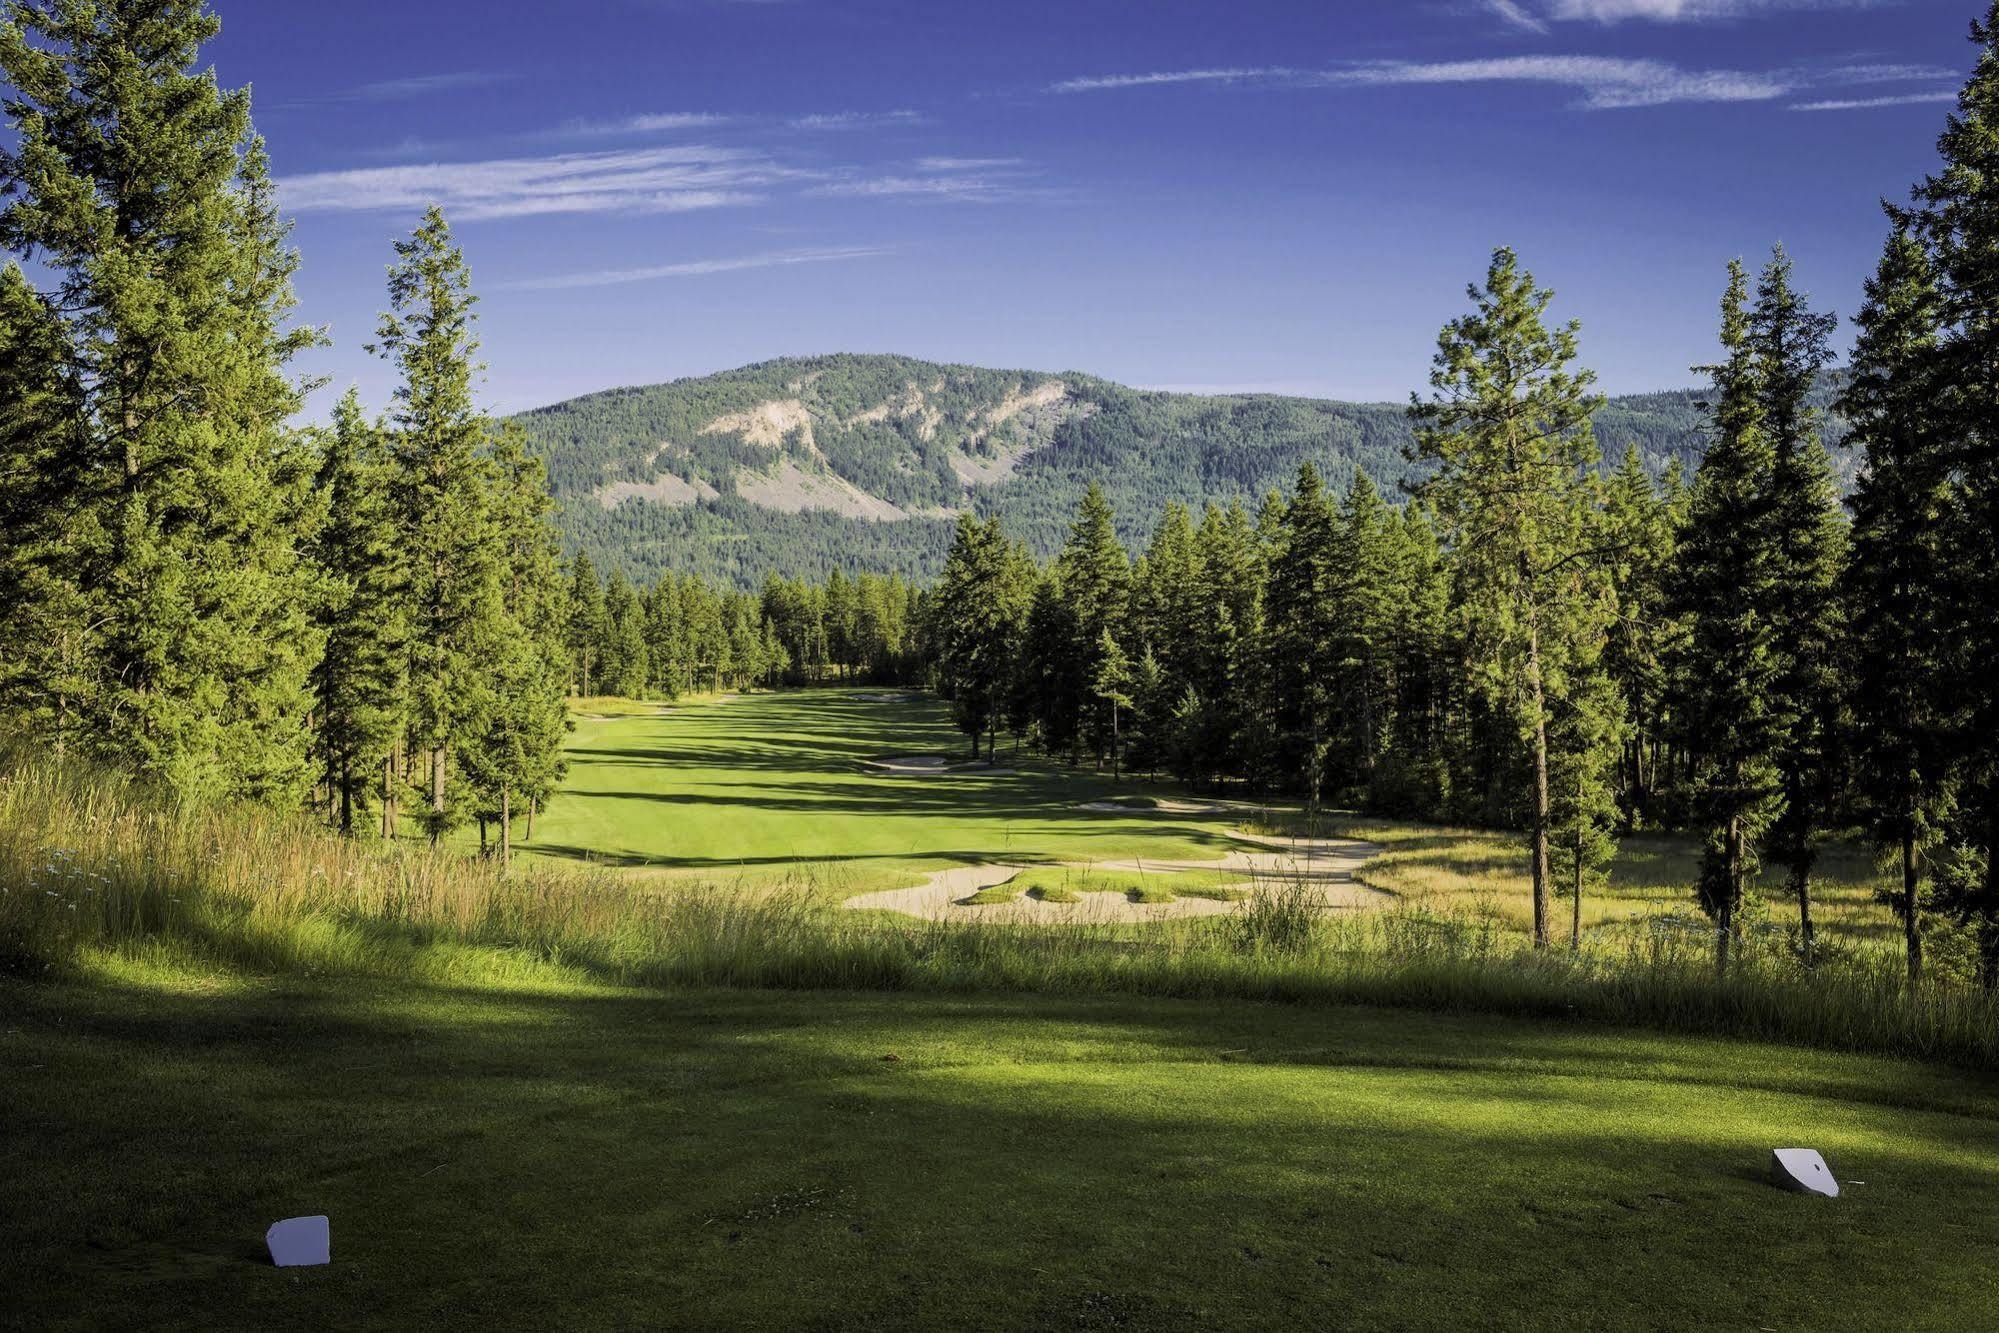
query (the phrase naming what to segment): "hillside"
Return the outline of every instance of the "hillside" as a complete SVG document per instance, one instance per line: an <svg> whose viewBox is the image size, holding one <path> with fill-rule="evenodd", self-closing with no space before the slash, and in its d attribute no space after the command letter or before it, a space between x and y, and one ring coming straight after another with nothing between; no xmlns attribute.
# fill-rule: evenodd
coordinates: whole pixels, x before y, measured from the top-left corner
<svg viewBox="0 0 1999 1333"><path fill-rule="evenodd" d="M608 391L529 412L518 418L546 458L571 544L602 564L646 580L668 568L754 585L770 572L819 575L835 567L931 575L940 567L956 512L998 513L1042 556L1056 548L1087 481L1099 480L1117 509L1127 541L1141 543L1164 502L1254 501L1287 483L1309 458L1340 486L1357 466L1389 490L1416 472L1403 453L1411 437L1401 404L1359 404L1271 395L1203 396L1136 390L1082 374L1002 371L879 355L838 355L767 362L707 377ZM1608 459L1635 443L1652 470L1698 459L1702 419L1695 390L1614 399L1597 418L1598 435Z"/></svg>

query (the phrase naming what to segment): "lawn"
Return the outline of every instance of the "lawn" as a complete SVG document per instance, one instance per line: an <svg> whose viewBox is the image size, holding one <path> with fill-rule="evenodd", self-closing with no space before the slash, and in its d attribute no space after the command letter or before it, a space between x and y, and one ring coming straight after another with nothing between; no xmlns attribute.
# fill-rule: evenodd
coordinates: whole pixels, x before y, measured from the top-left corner
<svg viewBox="0 0 1999 1333"><path fill-rule="evenodd" d="M1051 863L1219 857L1233 845L1222 834L1226 821L1174 818L1136 807L1129 815L1082 810L1081 804L1156 788L1002 751L999 772L888 773L868 768L869 759L930 755L966 759L969 747L935 699L881 700L875 691L822 689L708 700L635 712L596 701L579 711L568 749L569 775L524 848L529 854L646 867L658 876L725 883L806 885L832 900L868 890L914 884L928 871L995 860Z"/></svg>
<svg viewBox="0 0 1999 1333"><path fill-rule="evenodd" d="M1232 1002L740 992L646 993L554 983L467 991L368 981L259 981L125 966L84 982L0 984L0 1124L7 1126L9 1206L0 1210L0 1324L19 1327L943 1328L1494 1327L1964 1328L1988 1319L1999 1298L1999 1082L1887 1060L1549 1022ZM262 1261L261 1232L278 1216L325 1211L334 1221L333 1266L280 1272ZM1849 1188L1837 1202L1782 1193L1762 1181L1770 1147L1820 1146Z"/></svg>

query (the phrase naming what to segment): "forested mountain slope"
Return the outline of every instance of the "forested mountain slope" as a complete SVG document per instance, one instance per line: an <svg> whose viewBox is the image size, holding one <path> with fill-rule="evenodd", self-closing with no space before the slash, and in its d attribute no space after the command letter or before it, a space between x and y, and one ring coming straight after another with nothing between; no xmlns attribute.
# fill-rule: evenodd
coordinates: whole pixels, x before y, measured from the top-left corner
<svg viewBox="0 0 1999 1333"><path fill-rule="evenodd" d="M1135 390L1084 374L994 370L881 355L835 355L771 361L711 376L604 392L527 413L518 418L546 459L572 547L643 580L669 568L755 585L769 572L816 576L835 568L932 575L941 564L956 512L997 513L1044 558L1058 546L1088 480L1103 484L1128 542L1140 543L1166 501L1254 503L1291 480L1301 462L1310 458L1339 487L1357 466L1390 492L1415 474L1403 451L1411 439L1402 404L1359 404L1271 395L1204 396ZM1614 399L1598 416L1596 429L1607 460L1635 443L1654 472L1678 458L1691 469L1702 445L1699 392L1683 390Z"/></svg>

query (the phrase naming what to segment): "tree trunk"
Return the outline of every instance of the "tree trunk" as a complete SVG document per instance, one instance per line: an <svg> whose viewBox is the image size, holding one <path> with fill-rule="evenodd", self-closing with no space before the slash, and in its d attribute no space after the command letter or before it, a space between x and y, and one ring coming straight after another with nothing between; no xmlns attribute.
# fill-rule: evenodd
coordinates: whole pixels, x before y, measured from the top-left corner
<svg viewBox="0 0 1999 1333"><path fill-rule="evenodd" d="M439 844L444 820L446 783L444 748L435 745L430 753L431 802L432 820L429 835L430 845L434 848Z"/></svg>
<svg viewBox="0 0 1999 1333"><path fill-rule="evenodd" d="M511 853L511 818L510 785L504 782L501 788L499 846L499 857L502 873L506 872L509 866Z"/></svg>
<svg viewBox="0 0 1999 1333"><path fill-rule="evenodd" d="M1801 941L1803 959L1807 968L1815 967L1815 925L1812 915L1811 883L1813 854L1805 853L1792 871L1792 889L1797 899L1800 913Z"/></svg>
<svg viewBox="0 0 1999 1333"><path fill-rule="evenodd" d="M1572 915L1572 931L1571 944L1572 952L1579 952L1580 946L1582 903L1584 883L1582 849L1579 841L1575 850L1574 865Z"/></svg>
<svg viewBox="0 0 1999 1333"><path fill-rule="evenodd" d="M339 824L343 833L351 835L353 831L353 782L350 762L343 760L340 776L340 813Z"/></svg>
<svg viewBox="0 0 1999 1333"><path fill-rule="evenodd" d="M535 834L534 830L538 801L531 798L527 806L526 819L526 840L529 844L533 843Z"/></svg>
<svg viewBox="0 0 1999 1333"><path fill-rule="evenodd" d="M392 840L395 834L394 807L394 757L392 752L384 756L383 767L383 776L382 835L385 841Z"/></svg>
<svg viewBox="0 0 1999 1333"><path fill-rule="evenodd" d="M1902 840L1903 910L1908 979L1912 986L1920 980L1923 961L1922 935L1919 914L1919 874L1914 821L1905 821Z"/></svg>
<svg viewBox="0 0 1999 1333"><path fill-rule="evenodd" d="M1981 979L1987 990L1999 990L1999 792L1990 792L1987 797L1988 823L1986 877L1981 938Z"/></svg>
<svg viewBox="0 0 1999 1333"><path fill-rule="evenodd" d="M1534 920L1534 945L1538 950L1549 947L1550 835L1550 809L1548 739L1545 700L1539 650L1538 628L1529 630L1528 681L1534 722L1534 755L1535 783L1532 840L1532 877Z"/></svg>
<svg viewBox="0 0 1999 1333"><path fill-rule="evenodd" d="M1729 821L1725 838L1724 896L1717 917L1717 974L1725 975L1729 967L1731 946L1733 941L1735 907L1741 896L1741 868L1742 842L1740 818L1736 817Z"/></svg>

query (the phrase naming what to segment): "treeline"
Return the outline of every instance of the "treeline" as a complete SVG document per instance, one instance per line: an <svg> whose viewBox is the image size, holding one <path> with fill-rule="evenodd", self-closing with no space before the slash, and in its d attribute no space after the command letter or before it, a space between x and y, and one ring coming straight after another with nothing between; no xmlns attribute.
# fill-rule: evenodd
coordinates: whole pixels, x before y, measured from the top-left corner
<svg viewBox="0 0 1999 1333"><path fill-rule="evenodd" d="M409 809L433 843L470 819L497 833L504 858L514 816L531 816L558 780L568 680L566 598L542 467L517 429L500 426L475 403L474 298L462 256L435 210L397 249L373 349L398 371L393 407L373 421L349 393L326 428L293 425L310 388L289 366L321 333L291 324L294 254L243 90L222 91L197 60L220 26L199 4L63 3L11 5L0 19L0 67L12 89L4 109L16 143L0 153L0 245L19 259L0 271L0 723L14 739L52 752L112 761L158 779L189 801L241 797L288 806L310 801L347 829L371 809L389 836Z"/></svg>
<svg viewBox="0 0 1999 1333"><path fill-rule="evenodd" d="M838 680L906 681L918 673L915 632L922 594L900 576L846 575L836 570L822 583L770 576L760 593L745 593L691 576L667 575L649 589L637 589L617 570L602 581L587 553L575 557L566 591L566 618L572 693L672 699L691 692Z"/></svg>
<svg viewBox="0 0 1999 1333"><path fill-rule="evenodd" d="M1136 560L1119 541L1109 503L1093 486L1054 561L1043 568L996 520L962 519L927 618L936 680L976 748L1005 734L1064 757L1168 771L1185 779L1406 816L1518 826L1531 846L1537 944L1551 941L1553 896L1571 898L1570 938L1579 939L1581 898L1602 880L1620 831L1683 827L1705 841L1696 901L1715 923L1724 969L1763 862L1784 869L1802 960L1814 960L1813 873L1827 836L1860 825L1895 860L1909 976L1919 977L1936 926L1969 940L1986 985L1999 979L1999 561L1999 290L1988 256L1999 251L1990 144L1999 141L1999 5L1975 31L1982 58L1941 141L1944 165L1901 209L1857 320L1858 340L1836 404L1864 460L1851 503L1843 503L1823 436L1833 317L1810 308L1780 247L1755 281L1731 264L1706 411L1708 446L1694 476L1651 481L1634 449L1606 476L1595 440L1593 374L1579 367L1578 326L1546 323L1550 298L1504 249L1440 338L1428 394L1411 401L1412 462L1426 469L1404 505L1389 505L1361 472L1335 497L1308 463L1288 495L1193 515L1170 504Z"/></svg>

